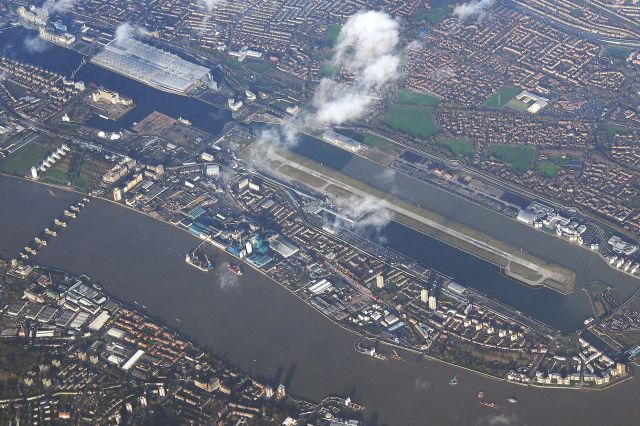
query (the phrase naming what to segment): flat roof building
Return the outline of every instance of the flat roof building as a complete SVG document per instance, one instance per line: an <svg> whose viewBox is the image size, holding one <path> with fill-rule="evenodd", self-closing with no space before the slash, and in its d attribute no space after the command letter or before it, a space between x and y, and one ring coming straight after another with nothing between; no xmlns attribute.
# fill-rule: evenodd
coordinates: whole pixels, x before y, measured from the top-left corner
<svg viewBox="0 0 640 426"><path fill-rule="evenodd" d="M105 46L104 50L94 56L92 62L99 65L164 91L175 93L184 93L201 84L210 84L210 69L187 61L178 56L132 38L125 43L118 43L117 39L112 41Z"/></svg>

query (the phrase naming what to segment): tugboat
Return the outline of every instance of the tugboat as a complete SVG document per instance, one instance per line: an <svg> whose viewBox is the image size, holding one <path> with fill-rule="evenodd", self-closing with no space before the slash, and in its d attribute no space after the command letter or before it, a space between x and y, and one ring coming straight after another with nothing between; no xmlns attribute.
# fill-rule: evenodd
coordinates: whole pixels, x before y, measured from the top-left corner
<svg viewBox="0 0 640 426"><path fill-rule="evenodd" d="M189 253L185 257L185 262L199 270L204 272L208 272L214 269L214 265L208 258L205 253L201 256L198 254L197 249Z"/></svg>
<svg viewBox="0 0 640 426"><path fill-rule="evenodd" d="M239 276L243 275L243 273L240 267L236 264L229 264L228 269L231 272Z"/></svg>

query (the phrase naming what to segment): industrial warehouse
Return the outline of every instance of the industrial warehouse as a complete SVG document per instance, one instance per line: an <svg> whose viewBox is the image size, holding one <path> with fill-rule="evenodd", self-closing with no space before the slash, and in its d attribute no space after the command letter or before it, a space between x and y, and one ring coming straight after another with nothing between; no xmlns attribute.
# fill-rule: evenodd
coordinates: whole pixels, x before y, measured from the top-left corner
<svg viewBox="0 0 640 426"><path fill-rule="evenodd" d="M202 84L209 84L211 79L208 68L184 60L176 55L134 39L129 39L125 46L114 39L105 46L104 50L93 57L92 62L96 64L167 92L183 94Z"/></svg>

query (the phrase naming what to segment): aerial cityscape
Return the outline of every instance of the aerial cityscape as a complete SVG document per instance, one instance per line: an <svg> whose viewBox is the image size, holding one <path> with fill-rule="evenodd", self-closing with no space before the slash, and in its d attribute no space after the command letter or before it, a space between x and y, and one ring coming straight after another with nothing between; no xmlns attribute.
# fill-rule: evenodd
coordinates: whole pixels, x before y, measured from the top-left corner
<svg viewBox="0 0 640 426"><path fill-rule="evenodd" d="M640 4L633 0L0 0L0 424L272 425L638 425L640 337Z"/></svg>

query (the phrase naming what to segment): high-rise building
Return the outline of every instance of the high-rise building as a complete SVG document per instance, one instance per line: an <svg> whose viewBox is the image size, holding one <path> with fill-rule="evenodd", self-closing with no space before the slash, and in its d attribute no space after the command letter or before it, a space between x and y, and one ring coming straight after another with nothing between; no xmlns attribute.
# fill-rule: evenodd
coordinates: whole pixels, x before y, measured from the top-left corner
<svg viewBox="0 0 640 426"><path fill-rule="evenodd" d="M280 384L277 388L277 399L283 399L286 395L285 386L282 384Z"/></svg>
<svg viewBox="0 0 640 426"><path fill-rule="evenodd" d="M122 200L122 190L118 187L117 187L113 189L113 197L114 201L118 202Z"/></svg>
<svg viewBox="0 0 640 426"><path fill-rule="evenodd" d="M428 290L424 289L422 291L421 289L420 298L422 303L428 303L429 299L429 295Z"/></svg>
<svg viewBox="0 0 640 426"><path fill-rule="evenodd" d="M429 309L434 310L437 308L437 304L436 297L434 296L429 296L428 301L428 305Z"/></svg>
<svg viewBox="0 0 640 426"><path fill-rule="evenodd" d="M384 288L384 279L383 275L379 274L376 277L376 286L379 290L380 289Z"/></svg>

